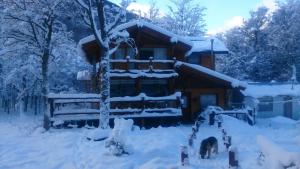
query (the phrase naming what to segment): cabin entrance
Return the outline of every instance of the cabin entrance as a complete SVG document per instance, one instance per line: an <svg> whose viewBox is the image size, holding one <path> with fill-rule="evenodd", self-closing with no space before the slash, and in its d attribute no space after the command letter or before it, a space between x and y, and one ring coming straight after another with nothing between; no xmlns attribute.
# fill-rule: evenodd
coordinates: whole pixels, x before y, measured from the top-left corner
<svg viewBox="0 0 300 169"><path fill-rule="evenodd" d="M209 106L217 106L217 95L215 94L204 94L200 95L200 111L202 112Z"/></svg>

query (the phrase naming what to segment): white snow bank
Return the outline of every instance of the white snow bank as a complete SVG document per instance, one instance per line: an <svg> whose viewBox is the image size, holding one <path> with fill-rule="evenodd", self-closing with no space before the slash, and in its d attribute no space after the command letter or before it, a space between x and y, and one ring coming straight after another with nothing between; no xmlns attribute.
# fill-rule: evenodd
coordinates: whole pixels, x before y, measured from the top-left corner
<svg viewBox="0 0 300 169"><path fill-rule="evenodd" d="M89 71L87 70L82 70L84 71L79 71L77 74L77 80L91 80L91 75Z"/></svg>
<svg viewBox="0 0 300 169"><path fill-rule="evenodd" d="M214 77L231 83L231 86L235 88L236 87L247 87L247 83L245 82L240 81L224 74L218 72L202 66L194 64L186 63L178 61L177 63L176 61L175 67L179 67L183 65L187 66L201 72Z"/></svg>
<svg viewBox="0 0 300 169"><path fill-rule="evenodd" d="M258 135L257 138L257 142L260 147L260 149L264 156L264 163L265 167L267 167L271 169L282 169L285 167L290 167L295 166L300 167L300 153L298 152L289 152L283 149L277 145L270 141L266 138L264 136Z"/></svg>
<svg viewBox="0 0 300 169"><path fill-rule="evenodd" d="M250 96L256 98L267 96L273 97L282 95L299 96L300 96L300 84L298 84L294 85L294 89L292 89L292 85L290 84L267 84L249 83L245 91L243 91L243 94L246 96Z"/></svg>
<svg viewBox="0 0 300 169"><path fill-rule="evenodd" d="M279 123L283 125L294 125L298 122L292 119L281 116L277 116L269 119L271 120L271 121L275 123Z"/></svg>

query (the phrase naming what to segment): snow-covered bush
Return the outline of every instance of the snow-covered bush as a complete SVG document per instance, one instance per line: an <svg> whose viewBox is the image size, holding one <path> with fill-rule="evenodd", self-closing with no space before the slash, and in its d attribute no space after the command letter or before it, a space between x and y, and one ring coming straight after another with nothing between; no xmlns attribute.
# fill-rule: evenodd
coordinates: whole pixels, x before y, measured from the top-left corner
<svg viewBox="0 0 300 169"><path fill-rule="evenodd" d="M108 139L105 144L105 147L109 149L109 151L112 155L119 156L123 155L124 154L130 154L131 152L130 147L126 142L126 137L131 131L133 127L133 120L129 119L130 120L121 119L117 119L117 117L114 121L114 125L115 125L112 131L111 135Z"/></svg>
<svg viewBox="0 0 300 169"><path fill-rule="evenodd" d="M289 152L283 149L277 145L273 143L266 138L262 136L257 136L257 142L260 147L261 151L260 158L261 156L259 163L265 167L265 168L274 169L289 169L300 168L300 153L293 152Z"/></svg>

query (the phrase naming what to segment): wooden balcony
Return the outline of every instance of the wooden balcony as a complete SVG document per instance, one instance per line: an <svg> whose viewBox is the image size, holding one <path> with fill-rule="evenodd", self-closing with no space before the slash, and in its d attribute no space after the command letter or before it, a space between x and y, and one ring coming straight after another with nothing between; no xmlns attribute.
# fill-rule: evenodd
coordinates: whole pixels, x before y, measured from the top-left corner
<svg viewBox="0 0 300 169"><path fill-rule="evenodd" d="M121 118L136 118L159 117L174 117L182 115L181 108L181 93L177 92L172 95L168 96L158 97L151 97L147 96L143 93L137 96L115 97L111 99L110 118L120 117ZM96 94L49 94L48 97L48 107L47 114L45 114L45 122L48 123L48 129L52 123L56 121L67 121L90 120L99 120L99 108L100 96Z"/></svg>
<svg viewBox="0 0 300 169"><path fill-rule="evenodd" d="M110 60L111 68L110 77L123 77L138 78L142 77L159 78L169 78L176 77L179 75L175 72L174 67L175 62L176 64L176 60L154 60L151 56L149 60L139 60L131 59L127 58L127 59L114 60Z"/></svg>

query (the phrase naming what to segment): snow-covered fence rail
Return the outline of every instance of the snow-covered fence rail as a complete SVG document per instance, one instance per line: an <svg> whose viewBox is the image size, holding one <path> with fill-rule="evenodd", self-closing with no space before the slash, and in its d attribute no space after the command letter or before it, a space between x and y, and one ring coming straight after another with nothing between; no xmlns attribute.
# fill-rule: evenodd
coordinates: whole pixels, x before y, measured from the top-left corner
<svg viewBox="0 0 300 169"><path fill-rule="evenodd" d="M251 112L251 110L243 109L240 109L236 110L225 110L219 113L216 114L222 114L234 117L240 120L242 120L246 122L248 122L248 124L253 125L255 124L254 117Z"/></svg>
<svg viewBox="0 0 300 169"><path fill-rule="evenodd" d="M248 109L240 109L228 110L224 110L220 107L214 106L210 106L205 110L204 115L205 113L207 117L208 116L210 124L213 125L215 122L215 118L219 116L217 115L226 115L231 116L240 120L242 120L246 122L251 125L254 125L255 123L255 118L254 113L252 110Z"/></svg>
<svg viewBox="0 0 300 169"><path fill-rule="evenodd" d="M176 117L182 115L181 108L181 92L177 92L172 95L160 97L152 97L141 94L137 96L115 97L111 99L110 118L121 117L126 118L149 117L169 117L171 116ZM90 120L99 120L100 106L99 108L100 96L97 94L49 94L48 97L47 111L44 117L44 126L47 130L51 126L54 121L67 121Z"/></svg>

